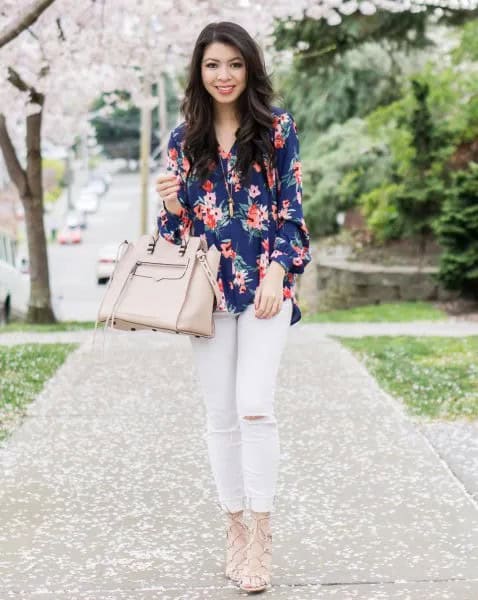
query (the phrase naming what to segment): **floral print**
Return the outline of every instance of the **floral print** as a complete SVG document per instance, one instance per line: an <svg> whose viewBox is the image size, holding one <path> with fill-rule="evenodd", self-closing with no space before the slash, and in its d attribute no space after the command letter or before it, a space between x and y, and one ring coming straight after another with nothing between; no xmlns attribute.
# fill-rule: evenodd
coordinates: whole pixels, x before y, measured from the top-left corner
<svg viewBox="0 0 478 600"><path fill-rule="evenodd" d="M185 122L172 129L168 145L168 170L176 175L179 183L178 200L184 209L178 216L163 207L158 216L158 228L161 236L172 243L179 244L183 238L191 234L204 238L209 248L213 243L222 252L217 279L222 298L215 310L238 314L254 301L255 292L265 275L271 261L278 261L286 271L283 282L283 300L291 297L293 305L291 325L300 320L301 314L295 295L297 277L311 260L309 232L304 220L302 208L302 175L296 124L290 112L272 107L273 124L270 134L277 156L276 166L273 170L265 160L265 174L260 165L254 161L250 185L242 186L235 170L236 156L236 141L228 152L218 146L218 160L210 165L210 173L204 183L191 175L187 178L191 166L183 153ZM234 214L229 217L228 202L229 194L224 181L225 172L229 190L233 189Z"/></svg>

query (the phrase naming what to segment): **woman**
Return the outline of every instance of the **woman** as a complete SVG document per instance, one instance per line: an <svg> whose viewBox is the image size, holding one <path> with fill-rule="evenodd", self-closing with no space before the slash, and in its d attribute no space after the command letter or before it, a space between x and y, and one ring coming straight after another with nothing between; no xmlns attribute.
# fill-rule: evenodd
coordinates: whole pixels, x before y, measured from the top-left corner
<svg viewBox="0 0 478 600"><path fill-rule="evenodd" d="M272 539L270 521L275 495L279 457L279 439L273 404L275 382L289 327L302 318L295 296L295 278L310 261L309 233L304 221L301 203L301 173L296 125L290 113L272 106L273 89L265 68L261 51L247 31L235 23L221 22L207 25L198 37L192 56L188 82L181 108L186 119L171 132L168 148L168 173L158 176L156 188L164 204L157 219L160 236L177 245L192 232L222 251L217 281L223 298L214 311L215 336L211 338L190 337L206 408L208 453L221 507L227 516L226 551L226 575L245 591L262 591L271 585ZM244 508L250 508L252 527L248 527L244 520Z"/></svg>

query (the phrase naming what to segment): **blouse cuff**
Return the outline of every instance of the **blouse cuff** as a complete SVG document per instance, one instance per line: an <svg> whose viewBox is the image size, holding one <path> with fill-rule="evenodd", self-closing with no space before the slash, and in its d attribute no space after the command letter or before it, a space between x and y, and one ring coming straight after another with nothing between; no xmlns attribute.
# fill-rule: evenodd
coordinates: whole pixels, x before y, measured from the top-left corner
<svg viewBox="0 0 478 600"><path fill-rule="evenodd" d="M174 228L178 227L182 222L185 210L183 207L180 213L181 214L177 214L168 210L164 204L163 203L163 207L165 212L167 216L168 222Z"/></svg>
<svg viewBox="0 0 478 600"><path fill-rule="evenodd" d="M295 237L289 236L287 240L280 236L276 237L273 250L270 256L270 258L279 261L290 273L299 274L303 273L305 266L310 262L311 258L308 241L308 233L306 233L300 228L301 236L294 232Z"/></svg>

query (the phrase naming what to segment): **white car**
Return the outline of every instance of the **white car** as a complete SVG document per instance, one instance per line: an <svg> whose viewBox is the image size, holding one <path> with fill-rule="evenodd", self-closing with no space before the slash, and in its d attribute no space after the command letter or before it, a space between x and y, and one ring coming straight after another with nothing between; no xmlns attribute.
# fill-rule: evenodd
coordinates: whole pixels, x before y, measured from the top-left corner
<svg viewBox="0 0 478 600"><path fill-rule="evenodd" d="M75 209L80 212L90 213L94 213L98 210L99 206L99 198L97 194L87 190L83 190L80 194L79 198L75 203Z"/></svg>
<svg viewBox="0 0 478 600"><path fill-rule="evenodd" d="M97 194L98 196L102 196L106 193L107 189L106 182L99 178L95 178L91 179L85 189L85 191L91 192Z"/></svg>
<svg viewBox="0 0 478 600"><path fill-rule="evenodd" d="M4 323L9 322L12 318L23 319L26 317L30 290L30 281L28 273L17 263L16 252L16 246L14 238L6 231L0 230L0 322Z"/></svg>
<svg viewBox="0 0 478 600"><path fill-rule="evenodd" d="M116 261L116 257L119 245L119 244L108 244L100 248L97 259L96 274L97 282L99 285L107 283L115 267Z"/></svg>
<svg viewBox="0 0 478 600"><path fill-rule="evenodd" d="M74 228L78 227L84 230L87 226L87 220L86 213L82 212L77 212L71 211L66 215L65 224L67 227Z"/></svg>

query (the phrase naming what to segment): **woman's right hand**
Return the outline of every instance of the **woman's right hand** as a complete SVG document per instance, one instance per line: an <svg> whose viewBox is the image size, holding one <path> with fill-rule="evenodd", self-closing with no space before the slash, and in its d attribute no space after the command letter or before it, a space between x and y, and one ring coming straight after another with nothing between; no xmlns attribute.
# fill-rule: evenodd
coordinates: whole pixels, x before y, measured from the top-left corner
<svg viewBox="0 0 478 600"><path fill-rule="evenodd" d="M181 214L183 207L179 201L177 195L179 188L179 182L178 177L171 173L167 173L158 175L156 182L156 189L165 207L170 212L177 215Z"/></svg>

